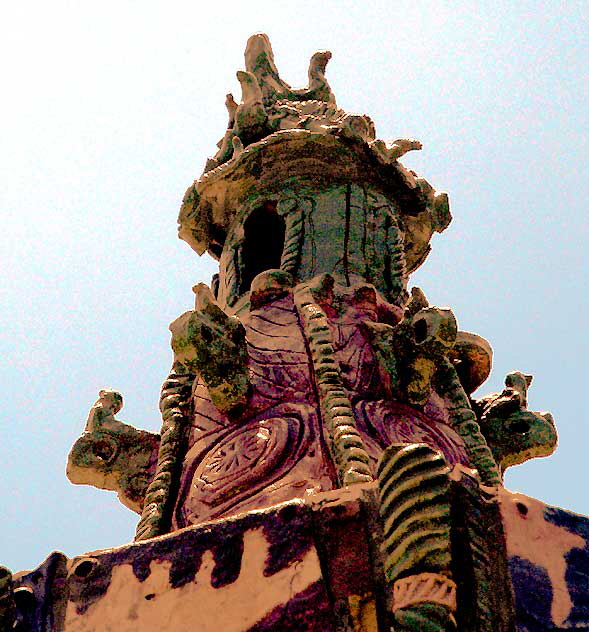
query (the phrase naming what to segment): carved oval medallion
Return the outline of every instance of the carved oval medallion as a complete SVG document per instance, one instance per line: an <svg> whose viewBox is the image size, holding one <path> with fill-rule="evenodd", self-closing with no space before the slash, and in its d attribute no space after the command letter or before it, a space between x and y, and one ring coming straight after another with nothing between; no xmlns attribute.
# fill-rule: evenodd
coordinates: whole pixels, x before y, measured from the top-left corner
<svg viewBox="0 0 589 632"><path fill-rule="evenodd" d="M296 449L298 441L296 439L300 424L299 420L292 418L271 418L251 423L235 431L224 438L204 457L195 472L193 480L193 493L196 492L201 502L214 507L247 490L250 494L256 491L260 485L266 485L273 479L276 471L292 450L287 448L290 442L292 449Z"/></svg>

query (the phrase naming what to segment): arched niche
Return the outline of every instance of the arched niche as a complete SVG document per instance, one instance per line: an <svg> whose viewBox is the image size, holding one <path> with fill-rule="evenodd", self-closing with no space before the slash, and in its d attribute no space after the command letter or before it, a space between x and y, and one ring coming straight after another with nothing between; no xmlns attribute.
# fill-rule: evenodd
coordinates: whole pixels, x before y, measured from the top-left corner
<svg viewBox="0 0 589 632"><path fill-rule="evenodd" d="M253 210L246 219L243 226L243 241L241 245L239 295L243 294L249 290L253 279L261 272L270 269L280 268L281 260L285 242L286 224L284 219L277 211L277 201L267 201Z"/></svg>

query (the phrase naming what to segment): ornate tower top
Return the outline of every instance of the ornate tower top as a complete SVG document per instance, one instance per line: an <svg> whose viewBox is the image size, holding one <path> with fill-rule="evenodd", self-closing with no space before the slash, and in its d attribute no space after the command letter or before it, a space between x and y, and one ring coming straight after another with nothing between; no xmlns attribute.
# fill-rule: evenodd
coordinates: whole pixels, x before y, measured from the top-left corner
<svg viewBox="0 0 589 632"><path fill-rule="evenodd" d="M332 53L319 51L310 58L308 87L294 90L280 78L268 37L259 33L248 40L245 53L246 70L236 72L243 94L239 105L227 94L228 126L217 153L207 161L204 173L186 192L179 217L179 234L199 255L206 251L221 262L217 298L224 307L233 307L249 292L252 279L263 270L280 268L302 281L324 272L341 278L348 285L356 278L372 283L390 301L401 306L406 300L407 275L420 266L429 252L432 233L443 231L451 221L447 194L437 193L429 183L406 168L397 160L410 150L422 149L421 143L410 138L386 142L377 138L374 124L368 116L347 113L338 108L324 72Z"/></svg>

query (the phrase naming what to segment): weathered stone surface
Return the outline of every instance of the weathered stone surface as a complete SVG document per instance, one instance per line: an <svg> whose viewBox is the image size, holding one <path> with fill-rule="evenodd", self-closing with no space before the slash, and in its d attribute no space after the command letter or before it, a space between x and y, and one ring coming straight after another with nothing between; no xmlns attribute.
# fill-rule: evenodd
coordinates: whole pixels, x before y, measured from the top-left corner
<svg viewBox="0 0 589 632"><path fill-rule="evenodd" d="M454 363L462 385L466 393L470 395L484 383L490 374L492 366L493 352L489 342L480 336L468 332L458 331L453 348L449 351L448 356Z"/></svg>
<svg viewBox="0 0 589 632"><path fill-rule="evenodd" d="M33 571L16 573L14 577L14 600L16 608L15 625L14 629L18 632L43 632L47 630L61 632L64 628L64 620L68 591L66 583L67 573L67 558L63 553L53 552L42 564Z"/></svg>
<svg viewBox="0 0 589 632"><path fill-rule="evenodd" d="M44 616L20 611L19 616L28 617L26 630L52 630L70 632L109 630L126 631L197 630L201 632L261 630L275 631L378 630L375 587L368 534L362 518L363 493L350 497L344 493L342 497L326 497L288 503L263 512L256 512L234 519L211 523L152 540L115 549L90 553L67 561L66 585L56 584L56 578L38 570L24 574L16 580L17 590L37 584L36 591L57 592L63 600L56 604L46 598Z"/></svg>
<svg viewBox="0 0 589 632"><path fill-rule="evenodd" d="M385 319L392 323L398 316L391 305L385 311L386 302L373 287L365 283L349 287L322 278L310 286L308 299L297 298L307 285L280 289L284 295L259 308L240 313L240 319L245 329L250 387L245 413L237 417L225 416L213 402L202 379L196 380L193 391L194 413L188 427L188 451L183 462L179 496L173 519L173 529L303 496L310 490L329 491L345 479L347 471L365 481L374 474L376 462L389 443L421 441L442 452L449 463L471 464L464 441L453 427L443 399L429 386L425 408L416 408L392 399L379 372L373 348L364 333L366 324ZM444 346L436 334L426 332L421 353L433 363L438 345ZM430 308L417 318L435 313ZM463 395L464 406L469 406L467 396ZM448 320L445 314L439 324Z"/></svg>
<svg viewBox="0 0 589 632"><path fill-rule="evenodd" d="M518 628L519 632L531 632L560 631L589 628L589 518L549 505L523 495L500 490L501 510L507 538L507 550L516 603Z"/></svg>
<svg viewBox="0 0 589 632"><path fill-rule="evenodd" d="M268 509L185 529L172 534L110 550L93 552L70 559L55 552L38 569L14 575L17 630L34 632L51 629L56 632L116 630L232 631L261 630L389 632L394 611L401 612L397 628L419 630L414 621L433 621L447 629L438 612L419 606L409 618L405 591L395 599L384 572L375 483L315 494ZM589 520L506 490L487 490L483 496L473 473L456 470L451 474L450 517L452 548L451 574L456 586L456 620L460 632L532 632L583 629L589 626L588 576ZM515 589L515 612L512 598L509 572ZM500 505L505 538L499 517Z"/></svg>
<svg viewBox="0 0 589 632"><path fill-rule="evenodd" d="M372 241L387 239L387 231L393 231L395 218L404 234L403 245L408 272L413 271L424 261L429 251L429 242L433 233L443 231L449 223L449 215L440 219L418 185L410 186L396 163L384 166L375 160L365 146L343 141L334 136L296 129L277 133L248 147L236 159L205 175L188 190L179 217L179 233L198 253L208 250L216 259L220 257L228 237L236 241L229 233L236 217L248 214L267 200L298 200L300 205L311 205L306 212L305 245L310 248L313 238L328 256L333 256L331 237L321 224L345 236L346 216L351 230L361 230L367 220ZM306 277L318 274L312 266ZM322 271L333 271L323 266Z"/></svg>
<svg viewBox="0 0 589 632"><path fill-rule="evenodd" d="M170 325L175 362L183 366L190 373L200 375L206 386L212 401L220 412L234 415L245 407L250 386L248 373L245 331L239 320L226 314L217 304L209 288L204 283L193 287L196 297L195 311L187 312Z"/></svg>
<svg viewBox="0 0 589 632"><path fill-rule="evenodd" d="M498 488L481 486L475 471L456 467L451 474L451 510L452 568L457 587L458 605L456 615L458 630L475 630L479 632L514 632L516 628L515 608L506 551L506 537L500 515Z"/></svg>
<svg viewBox="0 0 589 632"><path fill-rule="evenodd" d="M421 408L430 400L434 386L434 378L439 361L451 352L457 338L457 324L453 313L448 309L431 308L427 305L420 309L412 310L408 308L404 321L396 327L366 321L361 324L367 332L377 355L381 375L387 385L387 394L390 398Z"/></svg>

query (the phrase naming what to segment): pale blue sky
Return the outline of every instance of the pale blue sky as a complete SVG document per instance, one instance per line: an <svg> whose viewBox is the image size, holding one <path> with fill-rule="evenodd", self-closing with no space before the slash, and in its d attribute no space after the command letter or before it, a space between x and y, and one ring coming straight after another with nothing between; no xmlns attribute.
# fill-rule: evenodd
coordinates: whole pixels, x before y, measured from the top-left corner
<svg viewBox="0 0 589 632"><path fill-rule="evenodd" d="M485 336L495 349L495 367L481 394L501 389L506 371L517 369L535 374L529 406L553 412L561 435L557 455L512 469L507 487L589 515L585 468L589 446L589 426L585 412L588 296L587 201L589 197L587 74L587 2L300 2L208 3L206 9L193 2L5 2L0 16L0 47L4 96L0 104L1 323L0 344L2 399L0 562L16 570L37 566L54 548L71 555L124 543L132 539L137 518L109 493L70 485L64 474L66 456L102 386L115 387L126 396L120 419L147 429L159 430L158 395L171 362L168 324L193 304L192 285L214 273L213 261L198 258L176 235L176 216L184 190L200 173L226 125L225 93L240 95L234 72L243 67L243 49L250 33L268 32L282 77L295 86L305 85L309 55L326 47L334 53L327 73L340 107L372 116L380 138L417 137L425 147L403 160L440 190L449 191L454 220L447 232L434 239L432 255L413 279L434 304L451 306L462 328Z"/></svg>

